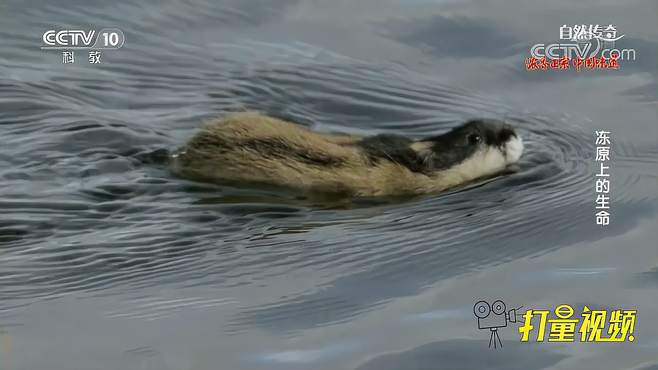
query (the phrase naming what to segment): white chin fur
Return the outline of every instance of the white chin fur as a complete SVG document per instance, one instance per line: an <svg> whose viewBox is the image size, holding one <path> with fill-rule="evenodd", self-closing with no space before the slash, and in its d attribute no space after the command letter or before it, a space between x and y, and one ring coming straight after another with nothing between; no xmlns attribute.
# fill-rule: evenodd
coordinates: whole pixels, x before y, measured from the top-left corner
<svg viewBox="0 0 658 370"><path fill-rule="evenodd" d="M505 169L510 164L517 162L521 156L523 151L523 143L521 137L514 137L506 143L504 148L494 147L493 146L482 148L469 158L457 165L449 169L442 172L441 178L445 185L456 185L478 178L495 174Z"/></svg>
<svg viewBox="0 0 658 370"><path fill-rule="evenodd" d="M506 162L509 164L517 162L520 158L523 152L524 148L523 142L521 136L513 136L511 140L510 140L505 144Z"/></svg>

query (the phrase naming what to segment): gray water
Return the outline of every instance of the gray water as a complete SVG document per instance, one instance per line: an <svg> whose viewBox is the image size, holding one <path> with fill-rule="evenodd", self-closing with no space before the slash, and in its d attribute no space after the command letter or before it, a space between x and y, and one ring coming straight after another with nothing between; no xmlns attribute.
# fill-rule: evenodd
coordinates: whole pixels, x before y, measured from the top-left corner
<svg viewBox="0 0 658 370"><path fill-rule="evenodd" d="M331 1L281 0L58 2L8 0L0 3L0 369L653 369L658 368L658 278L656 169L657 165L657 37L655 1L571 2L389 0ZM231 110L259 110L319 130L361 134L398 133L417 137L440 133L471 117L505 118L519 129L527 145L518 172L444 194L401 200L362 200L340 205L311 205L284 193L197 183L176 178L163 165L146 160L153 151L179 148L204 121ZM516 325L499 330L504 348L488 349L489 332L478 330L472 307L475 301L502 298L509 307L552 308L562 303L603 308L638 308L634 343L520 343ZM625 37L618 45L636 50L636 58L615 71L525 71L524 60L533 44L557 42L561 24L614 24ZM83 52L74 65L62 64L61 52L40 50L42 33L49 29L97 29L117 26L127 35L123 49L103 52L101 65L89 65ZM612 223L605 227L594 224L595 129L612 131Z"/></svg>

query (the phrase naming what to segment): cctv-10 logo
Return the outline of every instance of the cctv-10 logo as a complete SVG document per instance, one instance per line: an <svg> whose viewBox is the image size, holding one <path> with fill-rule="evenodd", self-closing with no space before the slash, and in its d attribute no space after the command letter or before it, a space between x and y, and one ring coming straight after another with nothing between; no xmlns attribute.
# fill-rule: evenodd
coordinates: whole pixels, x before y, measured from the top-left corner
<svg viewBox="0 0 658 370"><path fill-rule="evenodd" d="M42 36L43 45L41 49L118 49L122 47L125 42L125 35L119 28L104 28L97 32L94 30L58 30L47 30Z"/></svg>
<svg viewBox="0 0 658 370"><path fill-rule="evenodd" d="M528 309L522 314L518 312L523 306L508 310L503 300L497 300L490 304L486 301L480 299L472 308L478 324L478 329L490 331L489 347L497 348L503 346L498 330L505 328L511 323L520 323L518 330L521 342L575 342L577 338L581 342L635 342L634 328L638 310L632 309L600 310L590 309L586 304L583 308L580 315L575 315L575 310L571 305L563 304L556 306L553 310L541 309Z"/></svg>

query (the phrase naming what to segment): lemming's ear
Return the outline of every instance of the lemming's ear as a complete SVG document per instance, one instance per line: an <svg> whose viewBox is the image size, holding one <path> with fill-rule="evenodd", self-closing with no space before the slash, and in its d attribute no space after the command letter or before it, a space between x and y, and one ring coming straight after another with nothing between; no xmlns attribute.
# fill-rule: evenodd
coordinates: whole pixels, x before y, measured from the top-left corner
<svg viewBox="0 0 658 370"><path fill-rule="evenodd" d="M411 149L416 153L421 163L426 167L431 167L434 155L433 147L434 143L431 141L417 141L410 145Z"/></svg>
<svg viewBox="0 0 658 370"><path fill-rule="evenodd" d="M416 142L415 142L410 145L412 149L418 153L419 155L429 151L431 151L431 150L433 143L430 141L418 141Z"/></svg>

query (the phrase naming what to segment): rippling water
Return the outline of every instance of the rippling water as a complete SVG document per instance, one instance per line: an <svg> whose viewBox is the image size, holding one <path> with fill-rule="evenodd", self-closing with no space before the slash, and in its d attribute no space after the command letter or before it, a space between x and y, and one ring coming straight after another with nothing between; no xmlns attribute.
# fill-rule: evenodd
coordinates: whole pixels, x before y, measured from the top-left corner
<svg viewBox="0 0 658 370"><path fill-rule="evenodd" d="M655 300L656 238L656 170L655 53L655 19L638 23L609 4L603 14L614 14L641 58L621 70L596 74L532 75L522 69L523 57L539 37L552 40L563 21L541 20L544 35L513 18L514 5L505 2L505 12L487 12L488 6L468 3L396 2L233 1L190 2L49 3L8 1L0 5L0 277L0 365L10 369L242 369L346 369L507 368L649 368L658 343ZM407 199L359 200L346 204L310 204L285 193L217 186L178 179L150 155L180 146L204 121L224 112L255 109L319 130L367 134L390 132L418 136L437 134L473 117L503 118L518 128L527 145L518 172L443 194ZM520 346L512 329L504 334L509 343L504 353L487 352L486 337L473 326L472 305L479 298L501 297L527 307L564 303L639 307L640 341L616 347ZM39 50L41 34L49 28L119 26L128 38L122 50L104 52L102 65L62 65L60 53ZM599 128L613 131L613 223L604 229L594 224L594 132ZM639 17L650 4L638 1L629 11ZM547 9L535 4L527 12L543 14Z"/></svg>

